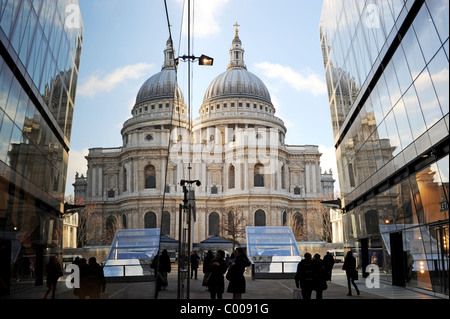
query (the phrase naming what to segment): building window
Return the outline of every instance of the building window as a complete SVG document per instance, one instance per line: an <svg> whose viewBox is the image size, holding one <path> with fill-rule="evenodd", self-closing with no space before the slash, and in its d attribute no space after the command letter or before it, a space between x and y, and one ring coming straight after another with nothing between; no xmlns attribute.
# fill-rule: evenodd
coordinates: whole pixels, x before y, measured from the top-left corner
<svg viewBox="0 0 450 319"><path fill-rule="evenodd" d="M256 164L254 168L254 187L264 187L264 181L263 168L264 168L262 164Z"/></svg>
<svg viewBox="0 0 450 319"><path fill-rule="evenodd" d="M113 189L109 189L111 190L108 190L108 198L114 198L115 194Z"/></svg>
<svg viewBox="0 0 450 319"><path fill-rule="evenodd" d="M218 188L216 186L212 186L211 189L211 194L218 194Z"/></svg>
<svg viewBox="0 0 450 319"><path fill-rule="evenodd" d="M228 180L228 188L231 189L235 188L235 169L233 165L230 165L229 169Z"/></svg>
<svg viewBox="0 0 450 319"><path fill-rule="evenodd" d="M156 218L156 214L153 212L147 212L144 217L144 228L157 228Z"/></svg>
<svg viewBox="0 0 450 319"><path fill-rule="evenodd" d="M300 188L299 187L295 187L294 190L294 195L300 195L301 193Z"/></svg>
<svg viewBox="0 0 450 319"><path fill-rule="evenodd" d="M170 235L170 228L171 216L169 212L165 211L163 213L163 218L162 222L161 233L165 235Z"/></svg>
<svg viewBox="0 0 450 319"><path fill-rule="evenodd" d="M127 191L127 171L125 167L123 169L123 190L124 192Z"/></svg>
<svg viewBox="0 0 450 319"><path fill-rule="evenodd" d="M219 214L215 212L214 212L210 214L208 219L209 225L209 230L208 234L211 236L218 235L219 233Z"/></svg>
<svg viewBox="0 0 450 319"><path fill-rule="evenodd" d="M123 229L127 229L127 218L126 214L123 214L122 217L122 223Z"/></svg>
<svg viewBox="0 0 450 319"><path fill-rule="evenodd" d="M257 210L255 213L254 218L254 222L255 226L266 226L266 215L264 211L262 210Z"/></svg>
<svg viewBox="0 0 450 319"><path fill-rule="evenodd" d="M145 188L148 189L152 189L156 188L156 178L155 167L152 165L147 165L144 170L145 182Z"/></svg>

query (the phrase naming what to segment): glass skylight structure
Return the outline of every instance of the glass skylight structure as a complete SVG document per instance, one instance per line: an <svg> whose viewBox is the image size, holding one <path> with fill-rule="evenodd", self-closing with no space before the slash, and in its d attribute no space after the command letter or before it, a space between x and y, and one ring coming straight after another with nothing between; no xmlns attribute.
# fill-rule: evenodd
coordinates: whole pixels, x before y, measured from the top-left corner
<svg viewBox="0 0 450 319"><path fill-rule="evenodd" d="M115 235L111 247L104 269L105 277L128 277L135 276L145 277L154 275L150 271L150 265L151 261L158 252L160 241L160 228L153 228L151 229L133 229L135 230L126 229L118 230Z"/></svg>
<svg viewBox="0 0 450 319"><path fill-rule="evenodd" d="M267 277L292 276L296 272L298 263L301 259L301 255L299 250L293 233L291 227L277 226L268 227L258 226L246 227L247 243L247 252L248 256L252 261L254 265L254 275L257 277Z"/></svg>

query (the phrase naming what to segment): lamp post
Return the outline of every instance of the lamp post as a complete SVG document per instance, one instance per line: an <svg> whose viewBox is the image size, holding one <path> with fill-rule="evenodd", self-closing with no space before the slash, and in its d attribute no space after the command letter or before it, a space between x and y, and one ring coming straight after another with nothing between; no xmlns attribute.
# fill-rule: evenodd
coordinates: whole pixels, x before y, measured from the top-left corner
<svg viewBox="0 0 450 319"><path fill-rule="evenodd" d="M184 283L182 280L182 264L184 261L185 256L183 246L187 243L182 239L187 235L188 248L187 251L187 261L188 265L187 270L187 299L189 299L189 295L190 283L189 278L190 266L191 232L192 227L191 218L192 209L195 202L194 192L191 188L194 183L198 186L202 184L197 180L190 180L191 164L191 151L189 148L189 163L188 168L189 176L189 180L181 180L180 184L183 188L184 197L183 202L179 207L179 249L178 272L178 285L177 298L181 299L182 295L181 294ZM199 65L204 66L212 66L214 59L203 54L199 57L197 57L191 53L191 0L188 0L188 42L188 53L175 59L175 66L177 67L180 61L188 62L188 104L189 124L188 131L192 135L191 120L191 63L198 60ZM186 224L187 228L183 229L184 224L183 219L183 211L185 212L186 218ZM186 185L189 184L189 191ZM194 222L195 220L195 213L194 215Z"/></svg>
<svg viewBox="0 0 450 319"><path fill-rule="evenodd" d="M177 299L182 299L182 289L184 285L182 273L184 273L187 277L187 290L186 299L190 299L190 281L189 277L190 273L190 263L191 241L192 223L191 225L193 208L195 207L195 193L191 188L194 182L196 186L200 186L201 182L198 180L181 180L180 184L183 188L183 204L180 204L179 209L179 247L178 270L178 282ZM183 265L181 264L187 261L187 271L182 271ZM187 250L185 253L185 249L186 240L181 240L185 238L185 234L187 238ZM183 228L184 224L183 219L185 215L186 225L187 228ZM194 221L195 219L195 208L194 210ZM186 185L189 184L189 190ZM187 257L186 260L183 258Z"/></svg>

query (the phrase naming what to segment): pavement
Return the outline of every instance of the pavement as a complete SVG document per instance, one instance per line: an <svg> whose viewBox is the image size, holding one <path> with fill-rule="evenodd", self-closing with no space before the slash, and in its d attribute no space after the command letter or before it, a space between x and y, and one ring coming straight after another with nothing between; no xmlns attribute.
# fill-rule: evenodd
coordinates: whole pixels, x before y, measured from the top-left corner
<svg viewBox="0 0 450 319"><path fill-rule="evenodd" d="M360 277L356 283L361 293L359 297L353 289L353 296L347 296L347 282L345 274L338 263L334 268L331 282L327 282L329 288L323 292L323 299L340 300L358 300L403 299L448 299L448 296L434 294L425 290L414 289L395 286L381 282L379 288L370 288L365 285L365 278ZM169 284L165 290L161 290L155 299L155 282L139 282L107 283L106 290L109 299L120 300L152 299L165 300L177 299L177 273L176 269L169 274L168 279ZM293 279L258 279L252 280L249 274L246 274L246 283L247 289L242 299L257 300L269 300L292 299L295 283ZM22 299L42 299L46 290L46 285L36 286L31 282L14 283L14 291L9 296L0 296L0 304L5 300ZM202 285L203 274L200 267L197 280L191 278L189 300L203 300L210 299L209 292ZM65 280L63 277L58 283L55 299L77 299L72 290L66 287ZM232 294L226 292L222 295L224 300L232 299ZM311 297L315 299L315 291ZM226 288L229 283L225 280ZM186 299L185 293L182 299Z"/></svg>

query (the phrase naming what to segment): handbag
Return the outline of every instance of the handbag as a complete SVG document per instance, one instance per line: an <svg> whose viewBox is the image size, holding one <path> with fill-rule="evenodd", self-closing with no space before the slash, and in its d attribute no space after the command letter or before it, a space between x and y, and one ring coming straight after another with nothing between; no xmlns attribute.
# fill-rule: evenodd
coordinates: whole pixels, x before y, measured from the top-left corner
<svg viewBox="0 0 450 319"><path fill-rule="evenodd" d="M351 276L353 280L358 280L358 271L355 269L352 274L352 276Z"/></svg>
<svg viewBox="0 0 450 319"><path fill-rule="evenodd" d="M302 299L302 293L301 289L293 289L293 299Z"/></svg>
<svg viewBox="0 0 450 319"><path fill-rule="evenodd" d="M208 283L212 273L210 272L207 273L206 272L203 278L202 286L208 286Z"/></svg>

